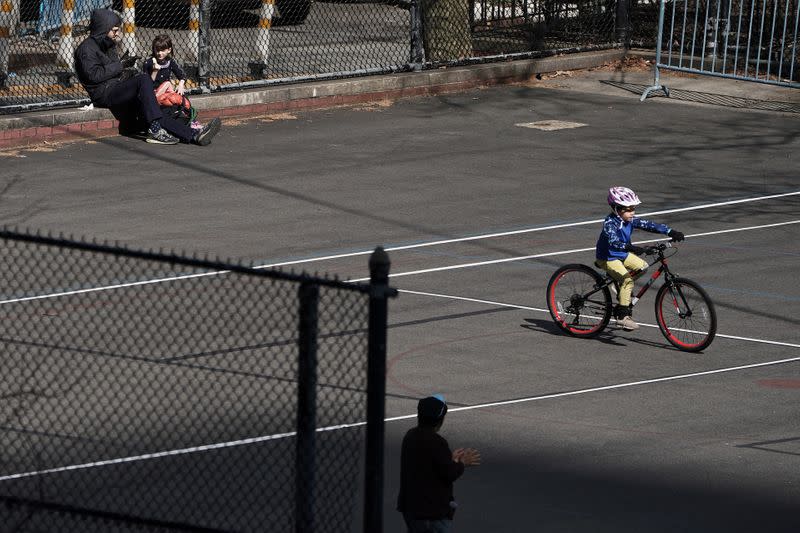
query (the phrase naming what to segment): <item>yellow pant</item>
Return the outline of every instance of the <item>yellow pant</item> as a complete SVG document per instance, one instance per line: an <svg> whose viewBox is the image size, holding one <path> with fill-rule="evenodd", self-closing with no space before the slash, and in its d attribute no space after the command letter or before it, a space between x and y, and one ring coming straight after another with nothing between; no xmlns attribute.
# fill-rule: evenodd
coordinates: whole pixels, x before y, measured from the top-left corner
<svg viewBox="0 0 800 533"><path fill-rule="evenodd" d="M618 296L618 301L621 306L626 306L631 304L631 296L634 285L634 278L628 272L644 269L647 265L646 261L629 252L624 261L618 260L605 261L600 259L596 261L597 266L607 271L620 285Z"/></svg>

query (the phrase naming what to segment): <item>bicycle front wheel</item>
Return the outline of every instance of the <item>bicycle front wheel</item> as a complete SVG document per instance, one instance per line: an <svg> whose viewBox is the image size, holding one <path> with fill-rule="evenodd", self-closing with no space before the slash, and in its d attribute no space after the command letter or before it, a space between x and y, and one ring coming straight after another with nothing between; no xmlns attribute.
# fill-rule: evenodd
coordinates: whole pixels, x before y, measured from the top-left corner
<svg viewBox="0 0 800 533"><path fill-rule="evenodd" d="M593 337L600 333L608 324L612 311L611 296L608 286L603 284L603 278L590 267L579 264L572 264L561 267L552 275L547 287L547 302L551 316L559 328L567 334L578 337Z"/></svg>
<svg viewBox="0 0 800 533"><path fill-rule="evenodd" d="M681 350L691 352L700 352L709 346L713 340L717 330L717 320L714 305L707 293L696 283L684 278L676 278L670 283L665 283L659 290L656 297L655 308L656 320L663 335L672 345Z"/></svg>

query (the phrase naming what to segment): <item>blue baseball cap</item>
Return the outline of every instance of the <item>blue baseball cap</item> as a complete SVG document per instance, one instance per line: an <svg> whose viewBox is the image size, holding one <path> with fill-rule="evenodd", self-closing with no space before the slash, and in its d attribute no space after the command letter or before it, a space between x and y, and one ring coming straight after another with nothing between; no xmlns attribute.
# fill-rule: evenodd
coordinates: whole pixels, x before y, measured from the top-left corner
<svg viewBox="0 0 800 533"><path fill-rule="evenodd" d="M431 420L442 420L447 412L447 404L443 395L441 394L434 394L434 395L423 398L418 402L418 417Z"/></svg>

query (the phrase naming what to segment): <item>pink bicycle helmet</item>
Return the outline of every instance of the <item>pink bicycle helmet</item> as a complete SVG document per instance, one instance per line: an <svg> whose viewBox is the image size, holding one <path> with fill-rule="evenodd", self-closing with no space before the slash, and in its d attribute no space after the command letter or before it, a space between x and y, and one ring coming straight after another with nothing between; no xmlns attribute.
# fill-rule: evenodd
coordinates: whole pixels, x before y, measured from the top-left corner
<svg viewBox="0 0 800 533"><path fill-rule="evenodd" d="M613 207L616 206L630 207L639 205L641 202L636 194L630 189L626 187L613 187L609 189L607 200L609 205Z"/></svg>

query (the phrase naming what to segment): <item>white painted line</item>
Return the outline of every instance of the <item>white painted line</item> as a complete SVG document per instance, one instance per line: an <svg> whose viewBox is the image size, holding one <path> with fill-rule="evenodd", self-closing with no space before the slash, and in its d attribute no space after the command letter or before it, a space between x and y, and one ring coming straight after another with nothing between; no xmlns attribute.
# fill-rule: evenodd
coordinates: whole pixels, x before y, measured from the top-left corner
<svg viewBox="0 0 800 533"><path fill-rule="evenodd" d="M785 359L724 368L665 377L611 385L566 392L502 401L485 403L479 405L449 408L448 413L517 404L548 399L568 397L596 392L621 389L638 386L686 379L703 376L739 371L768 366L791 363L800 361L799 357ZM395 418L397 419L412 417L408 416Z"/></svg>
<svg viewBox="0 0 800 533"><path fill-rule="evenodd" d="M220 275L231 272L224 269L224 271L219 271L195 274L155 279L112 285L83 289L26 297L17 298L4 300L0 300L0 305L53 298L81 294L138 286L155 284L173 281Z"/></svg>
<svg viewBox="0 0 800 533"><path fill-rule="evenodd" d="M388 247L386 251L398 251L421 248L464 242L516 235L535 232L546 231L602 223L604 219L568 223L483 234L467 237L456 238L418 243L407 245ZM800 191L722 202L689 207L643 213L641 216L645 217L655 215L706 209L781 198L800 195ZM371 254L373 250L368 250L299 260L263 265L255 268L270 268L352 257L367 255Z"/></svg>
<svg viewBox="0 0 800 533"><path fill-rule="evenodd" d="M438 267L413 271L396 273L390 273L390 278L410 276L459 269L476 267L534 259L545 257L549 257L590 251L594 251L596 247L591 247L552 252L505 258ZM795 224L800 224L800 220L793 220L785 222L708 232L698 234L686 235L686 238L721 234L728 233L763 229ZM664 241L670 239L664 238L657 238L636 242L642 244ZM355 283L367 281L371 278L366 277L347 281Z"/></svg>
<svg viewBox="0 0 800 533"><path fill-rule="evenodd" d="M448 409L448 413L467 411L518 404L551 399L567 397L645 385L679 380L789 363L800 361L800 357L785 359L698 372L583 389L572 391L479 404ZM97 467L120 464L229 448L275 440L294 437L297 432L288 432L272 435L166 451L68 466L8 475L0 477L0 482L42 475L67 472ZM366 422L351 423L318 428L316 432L328 432L365 426ZM384 422L390 422L416 418L417 414L410 414L385 418Z"/></svg>
<svg viewBox="0 0 800 533"><path fill-rule="evenodd" d="M544 120L542 121L524 123L518 123L514 126L526 128L537 129L543 131L553 131L565 129L572 129L587 126L587 124L574 122L554 120Z"/></svg>
<svg viewBox="0 0 800 533"><path fill-rule="evenodd" d="M28 301L95 292L137 286L221 275L230 273L226 270L177 276L113 285L4 300L0 300L0 305ZM386 248L386 251L398 251L492 238L600 223L603 219L587 221L487 234ZM374 250L369 250L261 265L253 268L260 269L267 269L367 255L371 254ZM703 209L778 198L799 195L800 191L787 193L684 208L646 213L642 216ZM391 277L411 275L449 269L464 268L502 262L516 261L554 255L583 252L591 249L586 248L554 253L525 256L481 263L475 263L462 266L445 267L441 269L425 270L404 274L392 274ZM737 229L733 229L697 234L693 236L704 236L716 234L764 228L796 223L800 221L791 221L781 223ZM360 278L349 282L369 281L369 278ZM653 240L641 242L656 242Z"/></svg>
<svg viewBox="0 0 800 533"><path fill-rule="evenodd" d="M211 272L171 277L83 289L19 298L0 300L0 305L89 293L138 286L205 277L221 275L231 272L224 270ZM553 256L592 251L593 247L506 258L426 269L401 273L390 274L391 278L418 275L428 273L483 266L494 264L519 261ZM686 235L687 238L762 229L800 223L800 220L794 220L779 223L723 230L690 235ZM369 277L347 280L347 282L355 283L369 281ZM668 239L661 238L636 242L640 243L647 243L663 241ZM256 267L257 268L269 268L270 265ZM285 264L276 264L270 266L277 267Z"/></svg>
<svg viewBox="0 0 800 533"><path fill-rule="evenodd" d="M534 311L549 314L549 310L544 308L540 308L487 300L458 296L417 291L405 289L398 289L399 292L429 297L439 298L478 303L495 306ZM800 344L786 342L729 335L717 333L715 337L756 343L794 348L800 348ZM641 326L652 328L658 328L657 324L652 324L636 321ZM689 330L680 330L684 332Z"/></svg>

